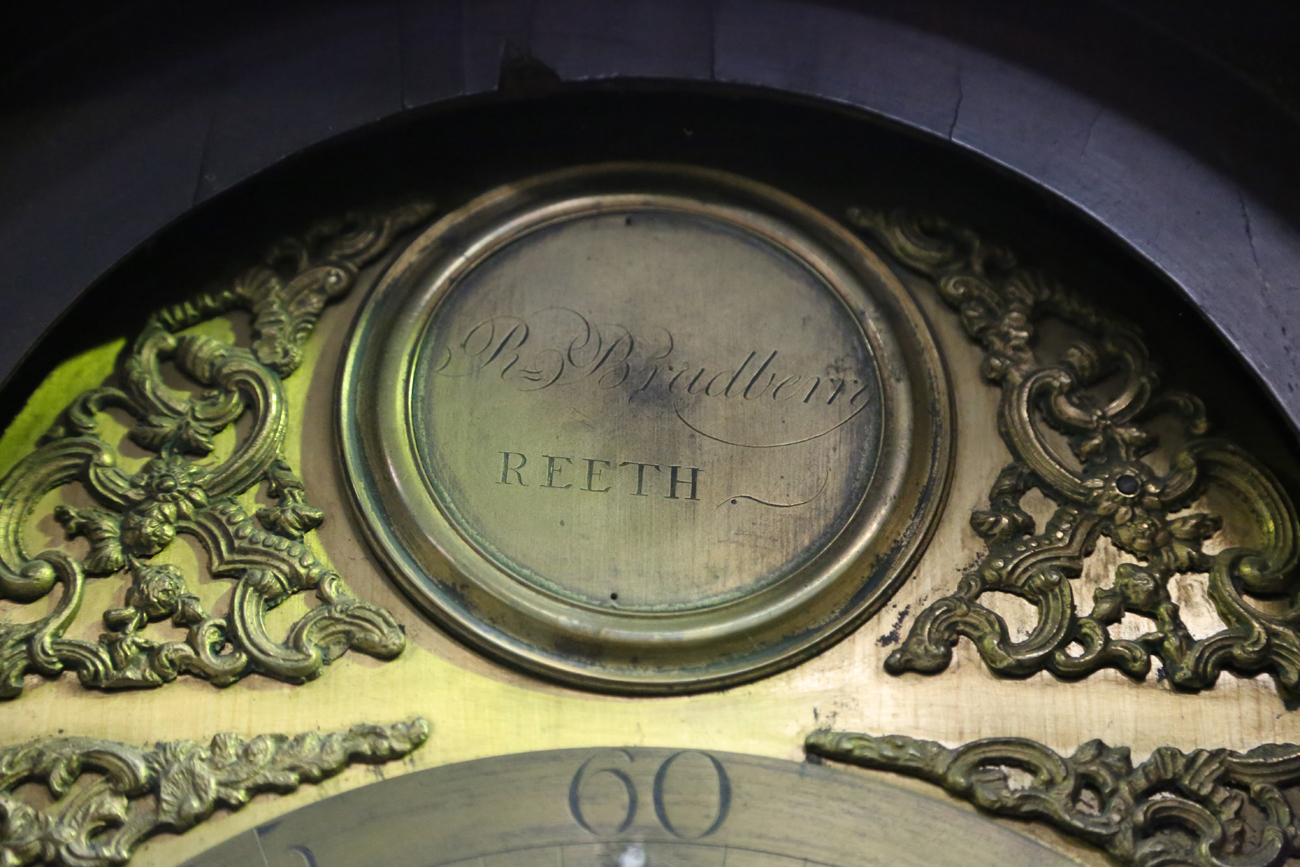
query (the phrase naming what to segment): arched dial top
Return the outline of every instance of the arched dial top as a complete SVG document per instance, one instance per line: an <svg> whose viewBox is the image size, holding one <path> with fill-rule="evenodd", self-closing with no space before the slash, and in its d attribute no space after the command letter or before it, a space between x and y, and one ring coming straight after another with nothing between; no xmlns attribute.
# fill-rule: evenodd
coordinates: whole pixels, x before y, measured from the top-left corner
<svg viewBox="0 0 1300 867"><path fill-rule="evenodd" d="M629 691L667 691L720 685L797 661L873 612L903 576L941 499L948 454L948 396L936 350L914 305L889 270L837 223L778 191L721 172L650 165L607 165L552 174L491 192L431 226L384 275L358 320L343 377L340 406L345 458L356 498L377 547L408 589L439 620L490 653L584 686Z"/></svg>
<svg viewBox="0 0 1300 867"><path fill-rule="evenodd" d="M241 834L190 861L187 867L264 863L271 867L347 864L351 866L424 864L433 867L502 867L561 864L571 867L660 867L671 864L704 867L850 867L885 864L901 867L1010 867L1075 863L1033 840L954 805L887 782L828 767L728 753L684 749L594 748L526 753L466 762L405 775L328 798Z"/></svg>

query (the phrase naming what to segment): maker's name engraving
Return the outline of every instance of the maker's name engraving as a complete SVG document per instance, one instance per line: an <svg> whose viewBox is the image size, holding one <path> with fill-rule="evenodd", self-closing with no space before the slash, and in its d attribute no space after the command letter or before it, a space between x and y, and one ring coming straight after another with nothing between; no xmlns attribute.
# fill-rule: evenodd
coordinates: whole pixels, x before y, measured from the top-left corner
<svg viewBox="0 0 1300 867"><path fill-rule="evenodd" d="M521 452L502 451L498 484L566 490L575 488L575 483L566 479L576 478L580 481L577 490L592 493L605 494L616 490L616 482L623 493L641 497L660 496L665 499L697 500L701 468L633 461L617 461L592 458L575 459L567 456L545 455L535 456L531 464L527 455Z"/></svg>
<svg viewBox="0 0 1300 867"><path fill-rule="evenodd" d="M822 437L849 422L872 403L876 387L874 372L840 359L830 359L820 372L794 371L780 349L753 349L726 362L696 363L678 353L673 332L665 328L652 329L653 337L641 337L622 325L598 327L585 316L569 308L553 306L523 317L495 316L481 320L433 350L432 373L446 377L489 376L519 390L536 392L584 383L606 391L625 391L628 401L664 403L694 433L725 444L748 448L780 448ZM692 412L708 399L737 401L756 406L769 405L778 411L769 437L741 437L711 422L709 412Z"/></svg>

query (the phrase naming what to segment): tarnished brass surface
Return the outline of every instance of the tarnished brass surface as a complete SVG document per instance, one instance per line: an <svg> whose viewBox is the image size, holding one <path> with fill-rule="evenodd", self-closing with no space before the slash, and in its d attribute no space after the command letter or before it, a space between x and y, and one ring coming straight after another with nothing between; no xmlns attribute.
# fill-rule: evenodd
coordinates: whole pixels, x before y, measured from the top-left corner
<svg viewBox="0 0 1300 867"><path fill-rule="evenodd" d="M239 810L255 795L266 792L286 793L333 775L354 762L377 764L403 757L424 743L429 733L428 721L417 719L405 724L354 726L348 732L261 735L246 741L229 733L215 736L207 746L191 741L160 742L151 749L86 737L51 738L0 749L0 862L8 867L43 864L55 867L113 867L126 863L142 841L159 832L181 833L208 818L216 809ZM15 793L23 787L44 789L52 802L34 806Z"/></svg>
<svg viewBox="0 0 1300 867"><path fill-rule="evenodd" d="M384 275L358 322L341 384L344 459L369 533L407 587L438 619L489 653L580 685L626 692L711 688L788 665L843 634L882 604L911 566L942 500L951 446L946 378L924 319L889 269L839 225L778 191L716 171L656 166L616 165L561 172L492 192L434 225Z"/></svg>
<svg viewBox="0 0 1300 867"><path fill-rule="evenodd" d="M338 573L319 560L303 537L321 525L325 513L307 502L304 487L283 455L290 424L284 381L300 367L306 341L327 305L350 290L360 270L386 252L397 235L432 212L421 204L323 222L300 238L284 240L232 283L153 313L117 366L114 382L85 390L70 401L37 444L0 479L0 603L13 603L21 619L0 621L0 699L21 696L28 673L54 678L71 669L86 686L114 688L159 686L187 673L225 687L254 671L292 683L310 680L349 649L391 659L405 648L405 636L389 612L353 597ZM198 595L200 577L162 560L180 536L194 537L207 553L206 575L236 582L226 614L213 614ZM133 582L118 605L104 610L97 642L67 636L92 580L125 573ZM67 498L48 510L70 539L86 539L82 557L51 545L32 551L27 531L49 494ZM293 595L313 589L321 603L292 625L282 642L270 636L266 615ZM251 346L240 346L193 330L237 311L249 313L252 325ZM169 621L184 636L160 639L149 625ZM253 499L263 486L271 503L258 507ZM115 412L132 425L122 438Z"/></svg>
<svg viewBox="0 0 1300 867"><path fill-rule="evenodd" d="M1300 745L1267 743L1243 753L1222 749L1181 750L1163 746L1135 767L1127 747L1111 747L1097 739L1086 742L1067 758L1032 740L1009 737L982 739L950 749L938 743L899 735L881 736L823 731L810 735L805 746L811 754L864 767L906 774L929 781L998 815L1040 821L1101 848L1120 863L1140 867L1278 867L1300 852L1293 799L1300 781Z"/></svg>
<svg viewBox="0 0 1300 867"><path fill-rule="evenodd" d="M961 636L972 640L986 664L1000 674L1021 677L1043 670L1071 679L1112 667L1135 679L1148 675L1154 657L1175 687L1200 690L1214 685L1222 671L1270 673L1286 693L1300 691L1300 573L1300 522L1290 498L1266 466L1229 440L1204 436L1210 427L1202 399L1188 392L1163 389L1140 331L1053 276L1024 267L1006 250L944 220L856 209L849 215L900 260L935 281L940 296L960 312L964 329L986 351L980 373L1001 388L998 427L1013 458L990 487L987 509L973 511L970 525L987 543L987 554L965 573L955 592L929 605L885 664L890 673L942 671L952 661L952 648ZM1223 628L1201 637L1192 633L1172 595L1171 583L1183 574L1200 575ZM1091 611L1078 611L1072 586L1103 537L1132 560L1116 565L1110 581L1094 591ZM1014 639L1003 617L980 601L1001 591L1032 603L1038 616L1031 633ZM1057 506L1041 530L1021 503L1035 489ZM1154 627L1132 638L1113 635L1110 629L1126 620ZM1055 353L1044 348L1052 324L1071 330Z"/></svg>
<svg viewBox="0 0 1300 867"><path fill-rule="evenodd" d="M985 644L957 641L946 677L888 676L883 662L898 646L912 615L957 590L963 574L990 554L972 511L1005 511L1001 499L985 510L991 486L1015 456L999 434L1002 392L980 376L991 355L973 336L991 340L1004 332L984 329L978 304L952 304L950 276L896 270L928 320L948 366L960 429L948 502L915 568L876 615L826 651L768 677L716 691L654 698L617 697L569 688L491 659L433 625L364 543L362 520L348 505L349 482L332 446L340 370L352 321L387 264L381 259L356 275L357 289L321 312L319 294L268 293L268 324L276 311L313 330L280 374L284 429L280 455L295 474L271 467L264 494L255 485L236 496L247 515L290 505L286 514L329 516L300 542L324 568L343 577L356 598L391 613L407 639L405 653L385 663L355 652L334 659L327 676L298 687L254 671L232 690L190 677L170 688L119 693L83 689L75 678L26 677L24 700L0 707L0 744L16 746L55 732L118 743L186 739L206 744L215 730L252 738L262 732L342 731L360 722L424 716L438 720L427 747L384 767L359 766L277 798L257 798L229 816L222 810L179 835L161 833L141 843L132 860L137 867L172 867L236 835L250 846L243 863L261 863L260 842L270 863L308 864L302 851L282 848L267 833L287 811L390 776L486 757L535 750L633 745L742 752L786 759L802 757L805 736L821 729L900 732L952 746L996 735L1020 736L1064 757L1095 737L1132 746L1135 786L1182 762L1187 792L1222 766L1193 757L1203 744L1246 753L1261 744L1296 743L1300 725L1266 675L1222 678L1201 696L1189 696L1158 676L1137 684L1111 667L1075 683L1039 668L1023 680L999 676L979 660ZM45 382L0 442L0 460L6 469L23 462L77 394L113 385L131 345L117 341L72 358ZM125 572L84 582L80 615L66 625L63 637L96 646L104 612L151 601L156 582L137 591ZM179 571L206 611L224 612L240 584L211 573L204 549L183 534L147 562ZM61 550L80 562L93 550L88 538L68 539L52 515L59 506L83 510L95 504L74 484L42 497L22 529L27 551ZM1216 585L1191 572L1173 574L1166 586L1179 619L1197 640L1227 629L1210 594ZM1151 567L1101 534L1069 583L1075 599L1109 588L1117 571ZM1032 823L994 817L989 824L1035 838L1084 865L1110 864L1106 848L1082 842L1068 823ZM1201 549L1204 554L1260 546L1248 503L1212 498L1194 508L1224 516L1223 526ZM175 333L192 347L209 338L231 347L254 346L239 306ZM1033 605L992 589L978 603L1003 619L1015 643L1030 637L1039 618ZM264 613L267 635L289 635L322 604L305 592L292 594ZM122 449L123 466L136 470L149 458L126 441L134 422L120 413L100 413L100 439ZM162 617L143 626L126 646L177 646L189 629ZM850 772L934 796L925 801L974 810L928 784L886 771L855 769ZM0 618L21 631L48 612L44 606L3 599ZM1051 360L1067 344L1050 321L1034 328L1036 358ZM1112 641L1138 641L1151 623L1130 609L1131 616L1105 626ZM1042 523L1059 505L1031 489L1018 499L1020 509ZM41 786L20 786L10 798L15 808L47 809ZM216 436L217 455L249 434L247 423L237 421ZM874 824L857 828L862 860L872 864ZM930 816L915 837L922 840L944 821L947 807ZM1163 446L1141 458L1163 473L1168 457ZM656 766L636 789L652 803ZM528 490L561 496L582 494L583 478L574 489ZM970 779L996 787L996 769ZM1054 430L1043 430L1054 450L1066 448ZM870 191L846 190L845 197L871 202ZM1026 784L1013 770L1008 778L1013 792ZM1159 431L1164 445L1178 442L1167 426ZM1024 238L1026 258L1044 252ZM1207 389L1210 417L1223 416ZM1130 772L1112 761L1118 780ZM339 827L357 823L339 814ZM673 764L670 779L688 765Z"/></svg>
<svg viewBox="0 0 1300 867"><path fill-rule="evenodd" d="M189 867L340 865L352 867L563 865L567 867L832 867L982 867L1066 865L1074 862L1035 842L926 795L838 769L734 754L672 749L614 748L552 751L502 756L412 774L328 799L236 837L188 862Z"/></svg>

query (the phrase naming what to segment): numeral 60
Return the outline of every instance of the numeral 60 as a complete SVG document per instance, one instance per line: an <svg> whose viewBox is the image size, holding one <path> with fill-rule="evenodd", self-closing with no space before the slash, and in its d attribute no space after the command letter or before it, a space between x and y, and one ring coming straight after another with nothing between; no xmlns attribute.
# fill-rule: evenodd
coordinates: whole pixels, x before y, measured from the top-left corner
<svg viewBox="0 0 1300 867"><path fill-rule="evenodd" d="M658 823L668 833L680 839L699 839L715 833L727 819L731 800L731 787L729 778L722 764L715 757L703 752L690 750L676 752L663 760L656 771L651 792L653 809ZM678 760L687 755L700 755L710 763L716 782L715 819L707 827L695 833L683 830L684 822L679 814L674 822L674 812L680 814L681 805L674 808L665 797L666 783L671 769ZM613 834L622 833L632 826L637 816L640 800L636 784L624 767L635 762L635 757L626 750L613 750L592 756L579 767L570 784L568 798L569 811L579 826L593 834L600 833L588 820L584 812L584 786L590 781L607 775L623 788L627 802L625 813L615 824ZM606 761L598 763L603 757Z"/></svg>

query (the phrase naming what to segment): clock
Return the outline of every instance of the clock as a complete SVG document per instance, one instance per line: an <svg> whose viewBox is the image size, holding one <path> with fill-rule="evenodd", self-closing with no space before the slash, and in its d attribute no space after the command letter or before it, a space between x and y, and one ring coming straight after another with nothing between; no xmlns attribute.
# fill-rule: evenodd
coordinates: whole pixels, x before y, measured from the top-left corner
<svg viewBox="0 0 1300 867"><path fill-rule="evenodd" d="M74 168L59 174L68 197L1 205L0 237L24 312L100 276L62 318L12 315L11 356L37 348L0 397L8 417L0 460L0 860L70 866L444 864L887 864L1277 862L1295 841L1295 596L1297 460L1294 431L1273 403L1286 359L1250 354L1286 323L1284 234L1247 182L1215 185L1198 159L1169 157L1111 116L1043 90L989 85L967 53L931 79L898 31L859 9L715 3L709 76L771 86L757 60L742 76L727 59L747 33L772 33L753 57L807 50L771 91L673 80L598 82L554 47L556 3L530 4L535 58L483 22L504 4L404 4L400 30L402 92L384 104L416 106L427 61L465 67L464 94L297 152L274 131L308 129L320 96L371 54L342 55L311 33L274 54L316 46L328 60L268 113L244 91L208 101L179 194L141 194L167 220ZM867 58L892 82L954 98L935 115L884 108L857 85ZM464 44L425 51L427 37L465 25ZM40 228L57 210L67 231L53 253ZM266 168L196 209L190 204L257 166ZM589 9L595 31L636 8ZM617 50L655 31L659 3ZM111 175L133 191L152 165ZM832 101L790 97L810 80ZM1215 327L1250 343L1244 362ZM261 156L227 158L236 140Z"/></svg>
<svg viewBox="0 0 1300 867"><path fill-rule="evenodd" d="M439 622L488 654L582 687L627 692L674 692L715 688L791 665L845 634L884 605L921 550L943 502L952 450L951 400L941 357L919 308L888 267L839 223L773 188L721 172L682 165L614 164L564 170L490 191L432 225L389 267L359 314L340 376L340 440L351 491L371 540L408 592Z"/></svg>
<svg viewBox="0 0 1300 867"><path fill-rule="evenodd" d="M1078 863L1039 843L935 798L848 771L802 763L688 749L613 748L549 751L500 756L413 773L327 799L240 834L187 862L187 867L225 867L260 862L272 867L361 867L418 864L428 867L534 865L576 867L845 867L876 865L895 867L1057 867Z"/></svg>

